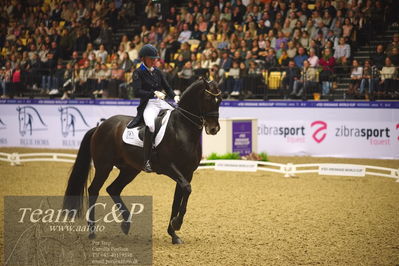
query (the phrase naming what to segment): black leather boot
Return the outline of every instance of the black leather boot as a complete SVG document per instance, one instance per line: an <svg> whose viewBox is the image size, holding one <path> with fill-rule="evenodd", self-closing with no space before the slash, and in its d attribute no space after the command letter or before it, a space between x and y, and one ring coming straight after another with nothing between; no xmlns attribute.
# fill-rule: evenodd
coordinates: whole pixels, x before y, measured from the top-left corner
<svg viewBox="0 0 399 266"><path fill-rule="evenodd" d="M153 142L153 137L154 133L150 131L149 127L146 126L145 130L143 147L144 155L144 163L143 170L148 173L152 172L151 163L150 165L150 160Z"/></svg>
<svg viewBox="0 0 399 266"><path fill-rule="evenodd" d="M133 128L137 125L135 125L135 120L134 119L132 120L127 124L127 128L130 128L128 129Z"/></svg>

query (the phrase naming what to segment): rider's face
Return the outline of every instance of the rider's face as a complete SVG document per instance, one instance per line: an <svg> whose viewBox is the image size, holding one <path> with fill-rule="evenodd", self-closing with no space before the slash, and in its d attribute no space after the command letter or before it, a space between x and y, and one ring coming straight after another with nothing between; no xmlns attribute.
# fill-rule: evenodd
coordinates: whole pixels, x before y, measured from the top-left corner
<svg viewBox="0 0 399 266"><path fill-rule="evenodd" d="M156 58L144 57L144 62L147 67L150 67L148 68L154 67L155 64L157 60Z"/></svg>

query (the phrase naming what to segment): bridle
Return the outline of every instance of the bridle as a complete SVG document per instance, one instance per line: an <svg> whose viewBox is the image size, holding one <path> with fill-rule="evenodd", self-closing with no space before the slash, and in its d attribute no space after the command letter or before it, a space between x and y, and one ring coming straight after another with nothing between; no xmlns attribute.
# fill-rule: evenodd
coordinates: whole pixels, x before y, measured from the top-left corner
<svg viewBox="0 0 399 266"><path fill-rule="evenodd" d="M205 118L208 117L219 117L219 112L217 111L207 112L203 113L199 116L188 111L178 106L177 105L176 110L180 111L180 112L184 118L185 118L193 124L200 130L202 130L205 123ZM214 93L207 89L203 90L212 96L217 97L221 95L221 91L219 89L217 93ZM209 88L208 83L210 82L206 81L205 82L207 83L207 87Z"/></svg>

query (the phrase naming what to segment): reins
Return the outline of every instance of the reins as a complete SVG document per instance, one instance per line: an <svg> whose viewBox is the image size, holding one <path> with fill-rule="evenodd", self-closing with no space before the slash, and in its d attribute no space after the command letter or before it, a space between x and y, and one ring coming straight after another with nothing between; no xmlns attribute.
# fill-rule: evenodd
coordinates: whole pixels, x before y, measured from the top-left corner
<svg viewBox="0 0 399 266"><path fill-rule="evenodd" d="M204 117L219 117L219 112L217 111L210 112L204 113L203 114L199 116L189 111L188 111L181 107L177 106L176 107L171 104L167 102L170 105L176 110L180 112L181 115L193 124L200 130L202 130L205 123ZM221 95L221 91L220 90L216 93L214 93L207 89L204 89L205 92L215 97L217 97ZM199 122L195 121L195 119L199 119Z"/></svg>

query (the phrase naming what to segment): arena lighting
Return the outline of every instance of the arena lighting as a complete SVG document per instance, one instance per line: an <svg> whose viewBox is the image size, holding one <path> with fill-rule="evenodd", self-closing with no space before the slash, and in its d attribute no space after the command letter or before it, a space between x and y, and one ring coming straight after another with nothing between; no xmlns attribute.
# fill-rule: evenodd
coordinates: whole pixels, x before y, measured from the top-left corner
<svg viewBox="0 0 399 266"><path fill-rule="evenodd" d="M348 164L325 163L311 164L294 164L290 163L284 164L260 161L240 160L202 160L198 169L212 169L222 171L235 171L246 172L265 171L283 174L287 178L295 177L297 174L312 173L317 173L320 175L347 176L353 176L362 177L367 175L370 176L378 176L396 179L399 184L399 169L388 168L368 165ZM55 153L4 153L0 152L0 161L9 162L11 166L20 165L26 162L61 162L74 163L77 154Z"/></svg>

